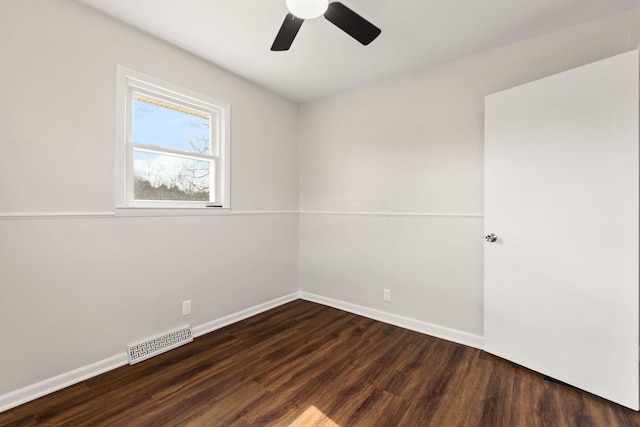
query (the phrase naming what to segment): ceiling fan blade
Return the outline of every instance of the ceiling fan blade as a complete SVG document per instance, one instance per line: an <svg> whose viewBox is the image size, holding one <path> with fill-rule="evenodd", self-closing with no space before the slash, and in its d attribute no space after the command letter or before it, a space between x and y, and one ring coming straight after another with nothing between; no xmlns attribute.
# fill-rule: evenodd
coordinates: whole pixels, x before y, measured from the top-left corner
<svg viewBox="0 0 640 427"><path fill-rule="evenodd" d="M329 4L327 11L324 14L325 18L354 38L362 44L367 45L373 41L381 32L380 29L362 17L355 12L339 2L333 2Z"/></svg>
<svg viewBox="0 0 640 427"><path fill-rule="evenodd" d="M297 34L304 20L296 17L290 13L288 13L285 18L271 48L271 51L284 51L289 49Z"/></svg>

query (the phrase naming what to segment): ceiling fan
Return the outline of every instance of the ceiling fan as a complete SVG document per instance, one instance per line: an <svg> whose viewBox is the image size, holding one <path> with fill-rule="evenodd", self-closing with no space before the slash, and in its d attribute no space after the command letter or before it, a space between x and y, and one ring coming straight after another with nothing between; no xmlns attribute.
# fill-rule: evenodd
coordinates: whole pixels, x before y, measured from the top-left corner
<svg viewBox="0 0 640 427"><path fill-rule="evenodd" d="M305 19L313 19L323 15L329 21L344 31L363 45L368 45L381 33L380 29L340 2L333 2L329 3L329 0L286 0L286 4L289 11L284 20L271 48L272 51L285 51L289 49L299 30Z"/></svg>

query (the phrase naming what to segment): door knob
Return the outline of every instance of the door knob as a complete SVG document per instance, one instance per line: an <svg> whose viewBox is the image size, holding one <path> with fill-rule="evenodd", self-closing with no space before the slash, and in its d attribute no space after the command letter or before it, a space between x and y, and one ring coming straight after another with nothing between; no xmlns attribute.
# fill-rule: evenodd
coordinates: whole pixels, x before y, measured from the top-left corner
<svg viewBox="0 0 640 427"><path fill-rule="evenodd" d="M487 235L483 238L488 242L495 242L497 241L497 237L496 235L492 233L492 234Z"/></svg>

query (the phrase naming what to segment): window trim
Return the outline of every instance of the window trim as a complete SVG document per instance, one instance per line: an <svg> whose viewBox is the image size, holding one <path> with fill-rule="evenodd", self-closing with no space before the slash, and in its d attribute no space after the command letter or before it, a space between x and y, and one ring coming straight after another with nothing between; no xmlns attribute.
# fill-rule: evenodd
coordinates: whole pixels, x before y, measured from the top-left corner
<svg viewBox="0 0 640 427"><path fill-rule="evenodd" d="M230 104L117 64L116 69L116 214L121 215L166 215L224 213L230 212ZM185 104L190 108L211 115L211 120L217 122L213 128L219 133L211 138L219 145L212 148L212 156L204 156L212 160L218 185L214 186L215 198L219 202L214 205L210 202L192 201L134 201L130 194L133 190L133 154L136 144L128 140L131 130L132 121L128 119L132 106L133 91L172 103ZM169 149L161 149L162 152L171 153ZM215 147L218 150L217 156L213 156ZM194 157L200 157L196 152Z"/></svg>

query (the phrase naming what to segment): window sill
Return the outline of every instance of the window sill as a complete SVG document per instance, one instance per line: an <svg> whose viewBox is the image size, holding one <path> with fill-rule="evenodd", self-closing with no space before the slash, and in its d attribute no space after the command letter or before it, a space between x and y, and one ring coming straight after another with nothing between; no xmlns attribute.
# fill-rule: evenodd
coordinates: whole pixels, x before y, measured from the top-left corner
<svg viewBox="0 0 640 427"><path fill-rule="evenodd" d="M169 216L205 216L226 215L231 214L231 208L211 207L178 208L165 207L117 207L115 210L115 215L123 217L146 217Z"/></svg>

